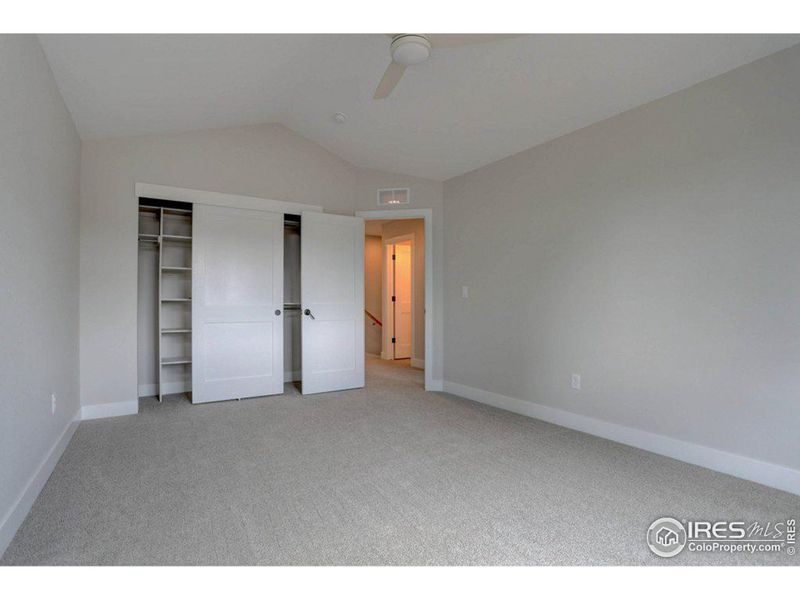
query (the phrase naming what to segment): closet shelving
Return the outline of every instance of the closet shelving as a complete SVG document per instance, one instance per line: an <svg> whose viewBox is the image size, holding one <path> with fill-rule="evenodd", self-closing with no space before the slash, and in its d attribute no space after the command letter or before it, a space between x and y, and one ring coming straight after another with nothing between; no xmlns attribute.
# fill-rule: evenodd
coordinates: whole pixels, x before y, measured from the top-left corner
<svg viewBox="0 0 800 600"><path fill-rule="evenodd" d="M157 269L157 306L155 322L158 337L157 350L157 392L159 403L169 391L184 391L191 380L191 269L192 213L191 208L177 208L166 202L146 203L145 199L140 199L139 212L139 243L156 244L158 250Z"/></svg>

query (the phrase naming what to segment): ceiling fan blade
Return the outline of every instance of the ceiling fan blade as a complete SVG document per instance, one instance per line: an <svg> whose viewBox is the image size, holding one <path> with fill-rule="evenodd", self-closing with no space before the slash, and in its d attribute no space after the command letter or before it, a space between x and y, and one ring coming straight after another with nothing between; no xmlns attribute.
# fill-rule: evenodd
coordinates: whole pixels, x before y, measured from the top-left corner
<svg viewBox="0 0 800 600"><path fill-rule="evenodd" d="M391 93L401 78L407 66L392 61L388 67L375 91L373 99L384 99Z"/></svg>
<svg viewBox="0 0 800 600"><path fill-rule="evenodd" d="M519 37L523 34L427 34L426 36L429 40L434 48L443 48L484 43L500 41Z"/></svg>

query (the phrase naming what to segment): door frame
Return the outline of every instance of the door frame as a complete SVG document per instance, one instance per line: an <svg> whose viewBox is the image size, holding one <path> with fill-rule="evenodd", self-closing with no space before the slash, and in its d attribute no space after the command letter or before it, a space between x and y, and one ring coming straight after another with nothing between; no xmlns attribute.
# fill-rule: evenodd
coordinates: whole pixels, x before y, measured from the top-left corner
<svg viewBox="0 0 800 600"><path fill-rule="evenodd" d="M433 341L434 337L434 325L438 323L441 316L434 313L433 299L434 285L438 285L441 274L434 273L433 257L434 239L433 216L433 209L427 208L410 208L406 209L376 210L355 211L355 215L361 217L366 221L371 220L397 220L424 219L425 271L424 275L425 283L425 348L424 367L425 391L441 391L441 381L435 382L433 373L434 353ZM437 350L437 355L441 360L441 351Z"/></svg>
<svg viewBox="0 0 800 600"><path fill-rule="evenodd" d="M265 198L177 187L141 182L136 182L134 195L137 203L139 198L146 197L197 204L204 204L227 207L300 215L305 211L324 212L322 206L286 201L273 200Z"/></svg>
<svg viewBox="0 0 800 600"><path fill-rule="evenodd" d="M383 240L383 253L382 302L382 314L385 315L384 322L392 325L383 328L381 358L385 360L394 360L394 349L391 344L392 333L394 329L394 313L391 306L390 298L392 294L389 289L388 280L389 268L392 264L388 249L390 245L394 245L410 240L411 252L411 308L412 316L411 339L411 363L415 361L415 334L416 316L415 299L415 257L415 233L408 233ZM391 347L391 359L389 357ZM394 281L394 275L391 280Z"/></svg>

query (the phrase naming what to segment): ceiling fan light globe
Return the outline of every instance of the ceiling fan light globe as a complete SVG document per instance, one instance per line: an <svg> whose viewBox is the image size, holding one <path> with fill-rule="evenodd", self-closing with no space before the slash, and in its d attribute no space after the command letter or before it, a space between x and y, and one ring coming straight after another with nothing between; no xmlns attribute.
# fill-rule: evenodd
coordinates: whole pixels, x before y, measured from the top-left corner
<svg viewBox="0 0 800 600"><path fill-rule="evenodd" d="M391 44L391 53L393 61L406 66L418 64L424 62L430 57L431 45L427 38L417 35L403 35L395 38Z"/></svg>

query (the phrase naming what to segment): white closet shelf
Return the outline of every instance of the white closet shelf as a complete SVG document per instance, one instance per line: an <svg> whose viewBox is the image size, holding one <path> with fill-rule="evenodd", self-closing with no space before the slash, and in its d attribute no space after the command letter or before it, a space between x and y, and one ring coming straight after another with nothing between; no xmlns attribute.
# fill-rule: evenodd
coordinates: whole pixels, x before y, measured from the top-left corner
<svg viewBox="0 0 800 600"><path fill-rule="evenodd" d="M165 329L161 329L161 333L164 334L173 334L190 333L192 329L188 328L163 328Z"/></svg>
<svg viewBox="0 0 800 600"><path fill-rule="evenodd" d="M161 363L163 366L170 365L191 364L191 357L174 357L172 358L162 358Z"/></svg>
<svg viewBox="0 0 800 600"><path fill-rule="evenodd" d="M192 270L192 268L190 267L168 266L162 266L160 270L164 271L187 272Z"/></svg>
<svg viewBox="0 0 800 600"><path fill-rule="evenodd" d="M163 298L162 297L161 302L191 302L191 298Z"/></svg>

